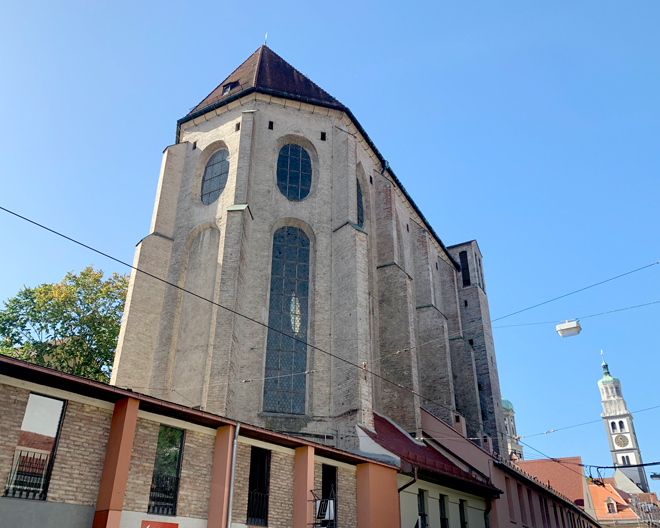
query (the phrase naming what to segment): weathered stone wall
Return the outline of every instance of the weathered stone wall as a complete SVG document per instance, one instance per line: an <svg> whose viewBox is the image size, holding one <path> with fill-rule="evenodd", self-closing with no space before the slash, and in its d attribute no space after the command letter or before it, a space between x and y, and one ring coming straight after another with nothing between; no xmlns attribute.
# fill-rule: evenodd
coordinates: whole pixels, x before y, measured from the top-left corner
<svg viewBox="0 0 660 528"><path fill-rule="evenodd" d="M105 458L105 452L113 413L109 410L69 400L66 406L52 471L47 499L49 501L92 506L96 505L99 486Z"/></svg>

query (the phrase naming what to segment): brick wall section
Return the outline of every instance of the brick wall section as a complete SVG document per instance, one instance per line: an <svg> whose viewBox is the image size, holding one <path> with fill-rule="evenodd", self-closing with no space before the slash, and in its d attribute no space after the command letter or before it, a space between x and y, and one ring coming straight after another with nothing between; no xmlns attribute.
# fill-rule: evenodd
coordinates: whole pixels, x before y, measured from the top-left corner
<svg viewBox="0 0 660 528"><path fill-rule="evenodd" d="M0 491L4 491L9 472L12 466L15 450L19 440L21 426L29 396L29 391L4 384L0 386L0 422L2 425L2 434L0 434Z"/></svg>
<svg viewBox="0 0 660 528"><path fill-rule="evenodd" d="M294 476L294 455L271 451L269 499L268 522L269 527L276 528L290 528L293 524L293 498L294 492L293 488Z"/></svg>
<svg viewBox="0 0 660 528"><path fill-rule="evenodd" d="M322 462L314 462L314 490L318 492L322 489Z"/></svg>
<svg viewBox="0 0 660 528"><path fill-rule="evenodd" d="M146 512L147 510L156 451L158 435L160 424L142 418L138 418L135 436L132 451L123 510Z"/></svg>
<svg viewBox="0 0 660 528"><path fill-rule="evenodd" d="M68 400L66 408L54 462L47 499L49 501L92 506L96 504L113 411Z"/></svg>
<svg viewBox="0 0 660 528"><path fill-rule="evenodd" d="M357 526L357 499L356 476L356 471L349 469L339 467L337 478L338 482L337 486L338 488L337 492L338 496L337 514L338 528L353 528Z"/></svg>
<svg viewBox="0 0 660 528"><path fill-rule="evenodd" d="M232 523L245 523L247 516L247 508L249 485L249 476L250 464L251 446L238 442L237 448L234 487L234 491L232 509Z"/></svg>
<svg viewBox="0 0 660 528"><path fill-rule="evenodd" d="M182 459L180 489L177 506L177 516L190 517L207 519L210 494L214 441L214 436L186 430Z"/></svg>

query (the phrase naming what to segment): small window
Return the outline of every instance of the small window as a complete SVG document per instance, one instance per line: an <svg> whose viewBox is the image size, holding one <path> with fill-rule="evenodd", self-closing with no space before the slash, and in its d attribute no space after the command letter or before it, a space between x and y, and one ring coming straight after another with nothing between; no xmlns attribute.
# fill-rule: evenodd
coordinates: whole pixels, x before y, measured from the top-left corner
<svg viewBox="0 0 660 528"><path fill-rule="evenodd" d="M303 147L293 144L289 144L282 147L279 154L277 164L277 179L278 187L282 194L290 200L298 201L307 197L311 189L312 177L312 166L310 157L308 153Z"/></svg>
<svg viewBox="0 0 660 528"><path fill-rule="evenodd" d="M468 302L466 299L464 302L464 306L467 307L468 307Z"/></svg>
<svg viewBox="0 0 660 528"><path fill-rule="evenodd" d="M439 504L440 524L440 528L449 528L449 520L447 511L447 502L448 496L440 494L439 497Z"/></svg>
<svg viewBox="0 0 660 528"><path fill-rule="evenodd" d="M322 141L326 141L326 132L321 132L321 139Z"/></svg>
<svg viewBox="0 0 660 528"><path fill-rule="evenodd" d="M459 257L462 275L463 287L469 286L471 285L469 268L467 252L463 251L459 253Z"/></svg>
<svg viewBox="0 0 660 528"><path fill-rule="evenodd" d="M231 82L224 85L223 88L222 92L222 96L229 94L231 90L238 86L238 82L234 81L236 82Z"/></svg>
<svg viewBox="0 0 660 528"><path fill-rule="evenodd" d="M9 472L4 495L8 497L41 500L46 500L47 493L63 415L64 401L35 394L30 394L20 430L18 443L14 452L12 465Z"/></svg>
<svg viewBox="0 0 660 528"><path fill-rule="evenodd" d="M268 520L269 487L271 451L253 447L252 446L251 451L247 513L247 525L254 526L268 526Z"/></svg>
<svg viewBox="0 0 660 528"><path fill-rule="evenodd" d="M623 421L619 421L619 431L625 431L624 423Z"/></svg>
<svg viewBox="0 0 660 528"><path fill-rule="evenodd" d="M616 432L617 428L616 427L616 422L611 422L611 426L612 432Z"/></svg>
<svg viewBox="0 0 660 528"><path fill-rule="evenodd" d="M480 392L482 391L482 387L481 383L478 383L478 391Z"/></svg>
<svg viewBox="0 0 660 528"><path fill-rule="evenodd" d="M227 183L229 168L229 153L227 149L222 149L213 154L207 163L202 182L201 200L203 204L208 205L216 201L223 191Z"/></svg>
<svg viewBox="0 0 660 528"><path fill-rule="evenodd" d="M439 269L438 264L436 261L435 266L436 270L438 270Z"/></svg>
<svg viewBox="0 0 660 528"><path fill-rule="evenodd" d="M468 341L471 346L475 345L474 344L474 343L473 339L469 339L469 341Z"/></svg>
<svg viewBox="0 0 660 528"><path fill-rule="evenodd" d="M237 122L235 126L235 131L240 131L240 122Z"/></svg>
<svg viewBox="0 0 660 528"><path fill-rule="evenodd" d="M194 151L197 147L197 142L195 142L197 141L193 142L192 147L192 148Z"/></svg>
<svg viewBox="0 0 660 528"><path fill-rule="evenodd" d="M370 176L370 184L373 184L373 178L374 177Z"/></svg>
<svg viewBox="0 0 660 528"><path fill-rule="evenodd" d="M486 417L485 413L482 409L481 414L482 421L485 421Z"/></svg>
<svg viewBox="0 0 660 528"><path fill-rule="evenodd" d="M271 130L275 129L274 128L274 123L273 121L269 121L268 125L268 129Z"/></svg>
<svg viewBox="0 0 660 528"><path fill-rule="evenodd" d="M176 515L176 509L180 477L181 455L184 435L182 430L161 425L159 431L148 508L148 513L172 516Z"/></svg>
<svg viewBox="0 0 660 528"><path fill-rule="evenodd" d="M406 225L407 231L407 232L411 231L409 229L409 225L408 224Z"/></svg>
<svg viewBox="0 0 660 528"><path fill-rule="evenodd" d="M421 528L426 528L428 525L428 521L426 500L427 492L420 489L418 492L418 516L421 521Z"/></svg>
<svg viewBox="0 0 660 528"><path fill-rule="evenodd" d="M461 416L457 415L455 417L455 423L460 423L460 417Z"/></svg>
<svg viewBox="0 0 660 528"><path fill-rule="evenodd" d="M612 514L616 513L616 508L614 504L608 501L607 506L608 513Z"/></svg>
<svg viewBox="0 0 660 528"><path fill-rule="evenodd" d="M517 491L520 510L522 524L526 526L528 523L527 513L524 502L524 493L522 485L519 483L517 483Z"/></svg>
<svg viewBox="0 0 660 528"><path fill-rule="evenodd" d="M459 500L460 527L461 528L468 528L468 514L467 510L468 506L466 500Z"/></svg>
<svg viewBox="0 0 660 528"><path fill-rule="evenodd" d="M357 222L359 227L363 227L364 223L364 214L363 199L362 192L359 180L357 180Z"/></svg>

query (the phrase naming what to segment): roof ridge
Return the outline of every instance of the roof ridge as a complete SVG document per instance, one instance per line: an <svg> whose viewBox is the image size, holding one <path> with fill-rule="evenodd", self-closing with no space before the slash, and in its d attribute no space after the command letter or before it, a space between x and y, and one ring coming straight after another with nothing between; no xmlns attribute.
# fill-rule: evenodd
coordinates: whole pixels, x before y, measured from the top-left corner
<svg viewBox="0 0 660 528"><path fill-rule="evenodd" d="M260 70L262 62L263 53L263 49L268 47L264 44L258 48L257 52L259 52L255 69L255 73L253 79L253 86L256 87L257 85Z"/></svg>

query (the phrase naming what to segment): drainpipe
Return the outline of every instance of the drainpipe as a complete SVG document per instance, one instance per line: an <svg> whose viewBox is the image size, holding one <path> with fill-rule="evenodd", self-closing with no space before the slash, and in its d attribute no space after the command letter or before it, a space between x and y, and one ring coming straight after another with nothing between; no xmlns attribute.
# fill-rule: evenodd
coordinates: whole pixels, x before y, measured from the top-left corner
<svg viewBox="0 0 660 528"><path fill-rule="evenodd" d="M485 528L489 528L489 514L492 508L492 498L488 498L490 499L487 499L486 508L484 512L484 514Z"/></svg>
<svg viewBox="0 0 660 528"><path fill-rule="evenodd" d="M405 489L413 484L418 480L417 471L417 467L413 467L414 476L413 479L398 489L398 493L400 493Z"/></svg>
<svg viewBox="0 0 660 528"><path fill-rule="evenodd" d="M229 500L227 516L227 524L226 528L231 528L233 496L234 492L235 471L236 459L237 445L240 428L241 424L237 421L233 443L232 458L230 474L230 479Z"/></svg>

